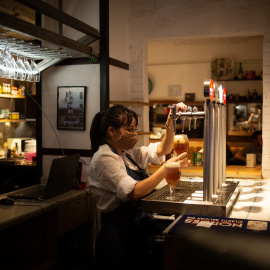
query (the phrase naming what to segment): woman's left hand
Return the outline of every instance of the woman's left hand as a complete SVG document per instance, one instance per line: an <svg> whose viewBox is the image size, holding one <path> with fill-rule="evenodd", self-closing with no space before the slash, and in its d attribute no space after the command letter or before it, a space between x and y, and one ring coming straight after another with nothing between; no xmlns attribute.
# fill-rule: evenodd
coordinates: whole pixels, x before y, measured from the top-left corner
<svg viewBox="0 0 270 270"><path fill-rule="evenodd" d="M188 165L187 152L185 152L168 160L167 162L179 162L181 168L185 168L189 166Z"/></svg>

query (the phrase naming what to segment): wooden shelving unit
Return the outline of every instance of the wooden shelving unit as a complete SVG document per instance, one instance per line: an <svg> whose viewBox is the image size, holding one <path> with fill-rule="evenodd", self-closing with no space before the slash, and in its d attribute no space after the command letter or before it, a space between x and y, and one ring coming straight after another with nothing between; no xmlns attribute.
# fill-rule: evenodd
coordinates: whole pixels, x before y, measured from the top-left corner
<svg viewBox="0 0 270 270"><path fill-rule="evenodd" d="M149 106L153 105L151 103L136 101L110 101L109 103L112 105L120 104L126 106Z"/></svg>
<svg viewBox="0 0 270 270"><path fill-rule="evenodd" d="M4 98L19 99L25 99L25 96L21 95L17 95L5 94L0 94L0 98Z"/></svg>

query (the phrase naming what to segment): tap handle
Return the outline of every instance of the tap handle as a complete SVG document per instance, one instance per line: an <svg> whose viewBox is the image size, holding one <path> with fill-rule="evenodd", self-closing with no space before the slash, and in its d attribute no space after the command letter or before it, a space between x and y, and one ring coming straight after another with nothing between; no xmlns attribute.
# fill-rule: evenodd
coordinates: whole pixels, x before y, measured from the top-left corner
<svg viewBox="0 0 270 270"><path fill-rule="evenodd" d="M191 106L187 106L185 110L187 112L192 112L192 110L193 110Z"/></svg>
<svg viewBox="0 0 270 270"><path fill-rule="evenodd" d="M197 119L198 118L194 117L194 129L196 129L196 125Z"/></svg>
<svg viewBox="0 0 270 270"><path fill-rule="evenodd" d="M194 129L196 129L197 116L196 118L196 116L192 117L194 118ZM195 114L198 110L198 109L195 105L193 108L193 112L195 112Z"/></svg>
<svg viewBox="0 0 270 270"><path fill-rule="evenodd" d="M182 133L184 133L184 128L185 118L182 118Z"/></svg>
<svg viewBox="0 0 270 270"><path fill-rule="evenodd" d="M190 115L188 118L188 129L190 132L191 128L191 119L192 119ZM190 112L191 114L192 110L192 107L191 106L187 106L186 111L186 112Z"/></svg>
<svg viewBox="0 0 270 270"><path fill-rule="evenodd" d="M173 105L169 105L168 107L170 110L170 117L174 120L175 120L179 117L177 117L176 106L174 103Z"/></svg>

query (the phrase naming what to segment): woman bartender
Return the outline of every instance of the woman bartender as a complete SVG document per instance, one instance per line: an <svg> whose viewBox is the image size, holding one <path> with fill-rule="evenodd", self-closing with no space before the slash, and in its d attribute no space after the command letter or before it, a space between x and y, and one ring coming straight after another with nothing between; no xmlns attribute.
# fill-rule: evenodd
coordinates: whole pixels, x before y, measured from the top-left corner
<svg viewBox="0 0 270 270"><path fill-rule="evenodd" d="M166 133L161 142L157 143L152 143L148 146L134 147L138 140L138 136L136 130L138 122L137 116L135 112L121 105L116 105L111 107L105 112L101 113L97 113L93 120L90 132L91 146L93 153L89 177L90 188L91 192L102 215L102 227L97 238L95 247L97 269L149 269L148 260L148 255L149 251L148 246L149 239L153 227L154 219L149 213L143 213L140 208L140 199L152 192L157 185L164 179L164 164L152 175L148 176L144 170L150 162L155 163L161 163L164 155L170 153L173 146L174 131L173 128L173 122L169 114L166 125ZM172 158L169 160L179 162L182 168L187 167L187 152ZM183 110L185 105L182 102L177 105L178 110Z"/></svg>

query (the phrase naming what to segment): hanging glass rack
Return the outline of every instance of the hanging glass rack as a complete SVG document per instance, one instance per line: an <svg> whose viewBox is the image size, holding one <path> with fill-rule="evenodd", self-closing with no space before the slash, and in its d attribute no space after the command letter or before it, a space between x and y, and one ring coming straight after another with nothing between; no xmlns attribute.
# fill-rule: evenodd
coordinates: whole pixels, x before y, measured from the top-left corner
<svg viewBox="0 0 270 270"><path fill-rule="evenodd" d="M24 6L35 11L43 16L49 17L57 22L61 25L65 25L78 32L79 32L85 35L77 40L70 38L62 33L59 34L46 28L11 15L7 13L0 11L0 29L4 29L0 33L6 31L13 33L19 34L40 42L46 42L45 48L26 41L21 40L15 37L6 36L2 34L0 36L0 50L8 43L11 54L38 60L37 66L40 72L51 66L56 64L67 58L91 58L92 60L93 54L92 47L89 45L99 41L101 36L98 30L69 15L61 10L54 7L40 0L14 0Z"/></svg>
<svg viewBox="0 0 270 270"><path fill-rule="evenodd" d="M33 43L7 36L5 33L0 33L0 50L3 51L7 45L9 47L12 54L18 55L29 58L33 58L36 60L48 59L53 58L58 58L62 59L66 58L70 58L73 57L69 55L58 50L49 49Z"/></svg>

